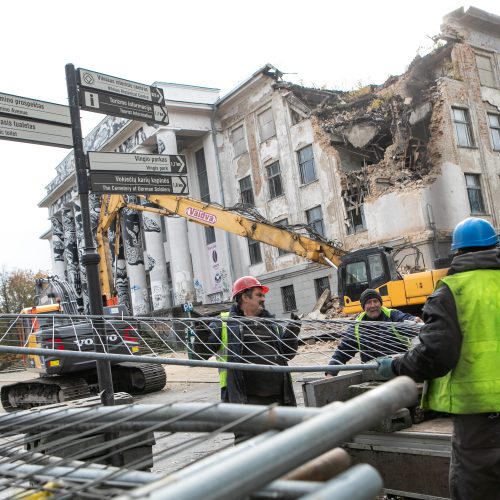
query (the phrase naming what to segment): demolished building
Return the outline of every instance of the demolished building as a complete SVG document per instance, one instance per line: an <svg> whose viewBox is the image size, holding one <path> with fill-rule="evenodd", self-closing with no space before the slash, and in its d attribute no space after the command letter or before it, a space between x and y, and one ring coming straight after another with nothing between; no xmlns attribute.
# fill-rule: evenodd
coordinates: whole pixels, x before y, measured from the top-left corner
<svg viewBox="0 0 500 500"><path fill-rule="evenodd" d="M378 245L391 246L402 272L440 265L449 254L452 227L469 215L485 217L498 229L500 213L500 17L472 7L465 11L461 8L445 16L432 53L414 59L404 74L392 77L380 85L371 85L348 92L308 88L284 81L282 73L268 63L227 95L219 98L216 90L162 83L171 112L171 124L166 127L153 127L126 120L112 128L120 120L107 118L95 131L94 150L181 154L186 155L191 196L228 207L243 204L275 224L312 230L348 250ZM139 268L126 257L134 252L124 252L121 267L128 280L135 314L188 301L215 302L229 299L231 282L240 275L253 274L270 287L266 305L277 314L310 310L325 288L336 289L336 272L256 241L158 216L152 227L159 228L155 242L148 236L139 251L144 252ZM58 167L59 177L48 186L48 194L40 205L48 207L54 226L45 236L52 242L55 272L73 281L80 264L71 239L71 217L75 218L74 173L69 159ZM144 215L138 222L144 227Z"/></svg>

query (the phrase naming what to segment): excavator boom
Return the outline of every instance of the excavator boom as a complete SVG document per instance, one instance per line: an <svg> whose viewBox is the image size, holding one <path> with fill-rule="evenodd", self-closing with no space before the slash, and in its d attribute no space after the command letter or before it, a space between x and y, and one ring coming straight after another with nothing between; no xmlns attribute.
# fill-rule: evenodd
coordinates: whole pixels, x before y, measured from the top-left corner
<svg viewBox="0 0 500 500"><path fill-rule="evenodd" d="M127 203L121 195L104 195L101 208L100 221L97 232L98 251L101 257L101 262L108 263L101 267L101 281L103 288L103 295L107 297L111 296L112 281L107 269L111 269L105 241L107 231L117 216L120 210L125 207L141 211L153 212L163 216L170 216L175 215L183 217L192 222L206 226L212 227L261 242L296 254L309 260L334 267L338 267L341 258L346 252L332 243L318 238L313 238L279 226L274 225L234 209L229 209L213 204L190 198L173 195L157 195L139 196L148 203L147 205Z"/></svg>

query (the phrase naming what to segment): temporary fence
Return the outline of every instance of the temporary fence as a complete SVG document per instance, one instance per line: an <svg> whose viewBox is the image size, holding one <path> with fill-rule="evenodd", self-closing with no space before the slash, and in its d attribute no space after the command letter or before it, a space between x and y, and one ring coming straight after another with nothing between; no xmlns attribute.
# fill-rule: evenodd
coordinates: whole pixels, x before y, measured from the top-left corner
<svg viewBox="0 0 500 500"><path fill-rule="evenodd" d="M59 357L106 359L116 362L129 361L220 368L219 358L222 339L222 325L227 323L230 334L227 349L228 361L239 365L234 367L242 370L318 372L376 368L375 364L360 365L359 352L364 352L364 361L405 352L416 339L420 325L411 322L395 323L380 321L354 321L345 319L325 320L291 320L263 318L185 318L100 317L59 315L0 315L0 352L11 355L0 361L0 371L19 365L19 356L24 356L26 369L35 362L26 355L49 356L56 351ZM347 366L328 366L335 351L346 361L353 359ZM259 348L263 342L268 347L263 354Z"/></svg>
<svg viewBox="0 0 500 500"><path fill-rule="evenodd" d="M0 498L40 498L40 492L49 498L188 499L235 499L248 497L301 498L372 499L382 488L381 478L373 468L367 465L352 467L325 482L283 479L284 475L303 465L344 442L354 435L377 424L380 420L413 401L416 396L416 385L407 377L400 377L345 403L335 403L323 408L302 408L223 404L119 405L111 407L43 407L0 415ZM200 445L221 434L236 431L253 432L256 437L236 446L228 439L220 452L199 460L176 472L167 473L149 470L152 458L155 463ZM151 440L156 439L156 452L153 457L141 453L141 446ZM175 439L178 432L191 434L189 439L181 442ZM109 462L114 457L115 465L98 465Z"/></svg>
<svg viewBox="0 0 500 500"><path fill-rule="evenodd" d="M350 467L328 481L298 480L285 475L335 447L360 431L368 429L416 399L415 385L409 379L399 378L347 402L316 408L189 403L162 405L131 405L127 395L116 394L116 406L100 407L99 398L0 414L0 498L38 498L39 493L51 498L197 498L232 499L248 497L265 498L300 498L371 499L381 490L381 478L374 469L365 465ZM259 371L316 373L321 377L333 368L329 363L334 352L343 353L345 358L354 358L346 365L336 365L335 370L376 370L377 364L372 359L402 352L417 338L418 326L413 324L346 320L295 320L268 318L224 318L217 317L183 318L108 317L22 314L0 316L0 371L21 363L25 368L46 371L49 366L59 367L69 360L108 360L112 363L133 362ZM239 445L233 446L233 432L243 432L257 436ZM177 471L171 464L187 454L195 462ZM227 327L227 361L222 361L220 349ZM369 352L368 362L360 363L359 350Z"/></svg>

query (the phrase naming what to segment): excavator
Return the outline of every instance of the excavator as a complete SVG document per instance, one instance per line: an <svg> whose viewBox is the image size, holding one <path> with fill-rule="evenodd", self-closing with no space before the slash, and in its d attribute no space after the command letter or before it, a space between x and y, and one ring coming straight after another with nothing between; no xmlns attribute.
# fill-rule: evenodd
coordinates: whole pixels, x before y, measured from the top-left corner
<svg viewBox="0 0 500 500"><path fill-rule="evenodd" d="M95 351L94 341L102 343L106 352L114 354L140 355L143 348L137 324L133 321L123 317L124 311L117 305L104 307L105 320L101 321L83 316L78 304L76 293L70 284L55 277L37 279L35 286L35 305L23 309L15 324L21 345L34 348L55 349L55 353L60 350ZM2 406L7 411L12 411L88 397L98 389L96 361L89 359L60 357L56 355L40 356L31 354L23 356L22 360L26 370L38 374L38 378L1 386L0 394ZM161 390L166 385L166 374L162 365L139 363L112 363L111 368L114 390L131 394L143 394Z"/></svg>
<svg viewBox="0 0 500 500"><path fill-rule="evenodd" d="M264 243L298 255L311 261L337 268L338 280L338 296L344 313L349 314L361 312L359 297L366 288L376 288L382 296L385 307L401 309L414 314L419 312L426 299L432 292L438 280L446 274L447 269L431 270L403 275L398 272L390 248L382 246L362 249L347 253L337 244L327 240L307 226L299 225L285 227L273 224L266 220L254 209L241 205L229 208L183 196L169 195L152 195L138 196L147 203L141 204L127 203L122 195L109 194L103 196L96 239L101 260L100 271L102 292L105 303L112 303L114 296L113 284L107 235L108 230L124 207L141 211L153 212L163 216L181 216L191 222L219 229ZM296 229L304 230L309 234L304 234Z"/></svg>

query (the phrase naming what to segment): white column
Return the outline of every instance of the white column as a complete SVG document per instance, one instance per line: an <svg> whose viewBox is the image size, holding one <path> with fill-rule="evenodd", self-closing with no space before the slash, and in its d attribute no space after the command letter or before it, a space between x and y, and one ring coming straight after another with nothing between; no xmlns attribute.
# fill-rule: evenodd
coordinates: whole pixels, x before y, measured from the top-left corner
<svg viewBox="0 0 500 500"><path fill-rule="evenodd" d="M67 269L67 280L74 289L77 299L78 306L81 311L83 311L83 306L82 289L79 264L75 222L72 209L63 209L62 219L64 234L64 242L65 248L64 252Z"/></svg>
<svg viewBox="0 0 500 500"><path fill-rule="evenodd" d="M54 216L50 217L52 229L52 237L51 241L52 251L52 259L53 257L52 266L53 274L57 276L61 280L67 280L66 271L66 264L64 258L64 231L61 216Z"/></svg>
<svg viewBox="0 0 500 500"><path fill-rule="evenodd" d="M74 219L75 223L79 265L81 285L84 308L84 314L90 314L90 307L88 291L88 286L86 269L82 262L82 258L84 251L84 234L81 207L79 201L74 200L73 205Z"/></svg>
<svg viewBox="0 0 500 500"><path fill-rule="evenodd" d="M178 217L166 217L167 237L167 242L169 246L171 259L170 265L171 269L174 292L174 299L176 304L192 301L195 299L195 292L193 282L193 272L187 230L187 222L184 218ZM178 154L176 136L174 130L167 129L163 129L157 134L158 150L160 154Z"/></svg>
<svg viewBox="0 0 500 500"><path fill-rule="evenodd" d="M137 211L126 208L123 211L123 238L125 253L127 275L129 279L131 301L133 315L143 315L149 313L149 305L148 292L142 245L142 239L140 229L140 220ZM130 196L125 196L132 202L137 203L136 197Z"/></svg>

